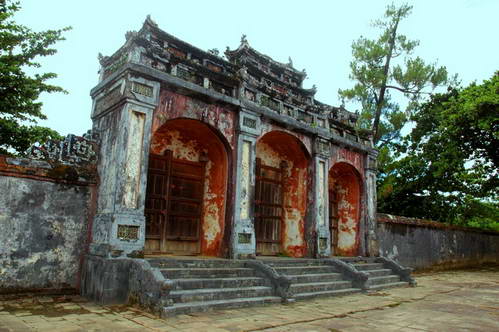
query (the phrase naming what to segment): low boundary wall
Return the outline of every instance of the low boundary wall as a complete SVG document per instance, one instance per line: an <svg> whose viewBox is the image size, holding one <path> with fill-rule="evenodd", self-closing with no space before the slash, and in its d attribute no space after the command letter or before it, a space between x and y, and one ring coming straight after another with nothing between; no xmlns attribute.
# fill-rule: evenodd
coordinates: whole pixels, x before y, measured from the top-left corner
<svg viewBox="0 0 499 332"><path fill-rule="evenodd" d="M458 227L433 221L382 214L378 214L378 224L377 228L380 251L380 255L393 259L402 265L419 270L431 268L453 268L477 265L488 262L493 263L499 263L499 232L487 231L470 228Z"/></svg>

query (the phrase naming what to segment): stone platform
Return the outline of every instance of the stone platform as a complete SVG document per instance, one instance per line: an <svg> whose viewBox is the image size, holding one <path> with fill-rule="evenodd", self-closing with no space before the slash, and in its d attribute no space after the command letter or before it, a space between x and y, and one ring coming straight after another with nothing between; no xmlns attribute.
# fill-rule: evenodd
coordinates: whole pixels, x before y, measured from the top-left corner
<svg viewBox="0 0 499 332"><path fill-rule="evenodd" d="M372 257L309 259L272 258L266 257L250 260L205 259L178 257L152 257L144 259L107 259L88 257L83 273L82 294L102 304L136 302L154 313L165 317L175 315L207 311L217 309L249 307L277 303L287 303L305 299L345 295L393 287L416 285L408 269L402 267L395 262L382 257Z"/></svg>
<svg viewBox="0 0 499 332"><path fill-rule="evenodd" d="M162 319L134 307L126 306L100 306L78 296L27 296L12 298L0 297L0 332L56 331L73 332L92 331L96 332L183 331L231 332L246 331L270 331L274 332L295 331L329 331L406 331L410 332L425 331L499 331L499 308L499 266L472 270L432 273L417 276L418 286L410 288L392 288L379 291L372 291L341 297L323 297L284 305L274 304L268 306L215 311L204 313L195 313Z"/></svg>

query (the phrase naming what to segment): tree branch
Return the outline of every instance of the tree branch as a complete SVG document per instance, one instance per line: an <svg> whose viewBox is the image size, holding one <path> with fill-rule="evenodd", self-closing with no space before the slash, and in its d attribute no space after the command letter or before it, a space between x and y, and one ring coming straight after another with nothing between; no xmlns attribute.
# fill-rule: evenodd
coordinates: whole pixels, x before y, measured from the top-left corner
<svg viewBox="0 0 499 332"><path fill-rule="evenodd" d="M425 94L429 95L432 93L426 92L419 91L419 92L406 89L395 86L390 85L386 85L386 88L395 89L404 93L419 94Z"/></svg>

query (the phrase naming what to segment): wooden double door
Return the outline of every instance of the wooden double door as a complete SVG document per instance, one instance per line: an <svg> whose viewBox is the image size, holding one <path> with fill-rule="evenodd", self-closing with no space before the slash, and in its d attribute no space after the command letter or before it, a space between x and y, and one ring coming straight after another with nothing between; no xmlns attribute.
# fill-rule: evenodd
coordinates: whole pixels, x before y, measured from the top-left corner
<svg viewBox="0 0 499 332"><path fill-rule="evenodd" d="M145 254L164 254L195 255L200 253L200 236L202 220L205 170L205 162L194 162L181 160L173 158L170 150L163 155L150 154L145 207L145 215L146 219Z"/></svg>
<svg viewBox="0 0 499 332"><path fill-rule="evenodd" d="M256 251L257 255L277 255L282 252L282 229L285 221L284 180L285 164L281 164L280 168L263 165L261 159L257 158L256 163L256 179L255 202L255 222L256 244Z"/></svg>

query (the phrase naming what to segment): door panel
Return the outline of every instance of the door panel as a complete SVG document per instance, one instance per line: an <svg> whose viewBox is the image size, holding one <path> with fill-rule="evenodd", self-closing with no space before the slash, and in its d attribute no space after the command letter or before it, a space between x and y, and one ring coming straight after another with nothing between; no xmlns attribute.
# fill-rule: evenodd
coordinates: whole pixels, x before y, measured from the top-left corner
<svg viewBox="0 0 499 332"><path fill-rule="evenodd" d="M284 207L283 184L283 169L263 165L258 157L256 165L256 181L255 204L255 222L256 244L256 252L260 255L276 255L282 252L281 238L282 236L282 225L284 221Z"/></svg>
<svg viewBox="0 0 499 332"><path fill-rule="evenodd" d="M179 160L171 158L171 151L164 156L151 155L148 182L148 189L146 199L146 253L165 253L191 255L200 253L200 232L202 216L202 209L204 186L204 179L205 163ZM157 169L162 167L167 170L161 170L161 179L157 175Z"/></svg>
<svg viewBox="0 0 499 332"><path fill-rule="evenodd" d="M337 251L338 239L338 223L339 219L338 210L338 199L337 194L335 190L329 190L329 222L331 241L331 255L336 255L338 250Z"/></svg>

